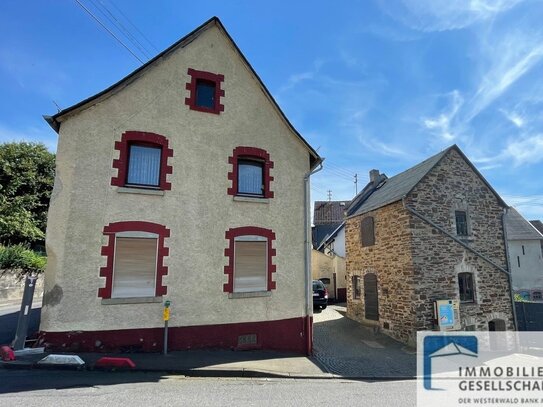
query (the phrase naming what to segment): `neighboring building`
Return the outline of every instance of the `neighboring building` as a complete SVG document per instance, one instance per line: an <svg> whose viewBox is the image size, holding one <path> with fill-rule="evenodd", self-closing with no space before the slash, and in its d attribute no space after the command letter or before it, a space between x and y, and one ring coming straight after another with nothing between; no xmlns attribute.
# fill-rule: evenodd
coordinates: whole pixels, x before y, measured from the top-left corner
<svg viewBox="0 0 543 407"><path fill-rule="evenodd" d="M533 220L529 222L543 235L543 222L542 222L539 220ZM543 253L543 240L541 243L541 248Z"/></svg>
<svg viewBox="0 0 543 407"><path fill-rule="evenodd" d="M347 315L356 320L376 325L389 335L404 342L414 345L417 331L437 329L434 306L436 300L459 300L459 322L464 330L514 330L512 303L504 237L503 218L506 204L459 149L456 145L389 179L375 170L370 171L370 182L354 200L347 211L346 230L346 261L348 285L347 295L348 299Z"/></svg>
<svg viewBox="0 0 543 407"><path fill-rule="evenodd" d="M311 259L312 280L321 280L325 285L328 290L330 300L338 302L346 302L346 289L347 285L346 272L346 267L345 258L340 256L325 254L316 250L312 250Z"/></svg>
<svg viewBox="0 0 543 407"><path fill-rule="evenodd" d="M535 228L533 224L524 219L520 213L513 208L509 208L507 215L505 218L506 233L513 281L513 290L526 300L533 301L543 301L543 235Z"/></svg>
<svg viewBox="0 0 543 407"><path fill-rule="evenodd" d="M55 185L50 206L47 232L48 266L46 270L40 341L49 347L77 351L139 350L159 351L163 343L163 302L170 299L169 348L173 350L211 347L275 349L306 353L311 351L311 324L309 268L308 228L304 223L304 208L308 208L304 178L322 160L295 130L218 19L213 18L108 89L46 119L59 134Z"/></svg>
<svg viewBox="0 0 543 407"><path fill-rule="evenodd" d="M349 205L351 201L315 201L314 205L312 234L313 248L316 249L323 243L325 239L329 236L343 223L345 215L345 210Z"/></svg>
<svg viewBox="0 0 543 407"><path fill-rule="evenodd" d="M346 302L346 296L345 251L345 211L351 201L317 201L314 203L313 228L313 245L314 249L312 255L312 273L313 279L319 279L324 282L329 292L330 298L338 302Z"/></svg>

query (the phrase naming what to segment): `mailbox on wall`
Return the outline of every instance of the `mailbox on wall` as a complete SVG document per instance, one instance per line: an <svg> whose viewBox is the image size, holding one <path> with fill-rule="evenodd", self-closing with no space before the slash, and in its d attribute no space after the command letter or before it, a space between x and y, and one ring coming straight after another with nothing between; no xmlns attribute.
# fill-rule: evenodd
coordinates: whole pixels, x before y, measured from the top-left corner
<svg viewBox="0 0 543 407"><path fill-rule="evenodd" d="M460 318L459 305L459 300L438 300L434 302L434 313L437 323L437 325L440 331L461 330Z"/></svg>

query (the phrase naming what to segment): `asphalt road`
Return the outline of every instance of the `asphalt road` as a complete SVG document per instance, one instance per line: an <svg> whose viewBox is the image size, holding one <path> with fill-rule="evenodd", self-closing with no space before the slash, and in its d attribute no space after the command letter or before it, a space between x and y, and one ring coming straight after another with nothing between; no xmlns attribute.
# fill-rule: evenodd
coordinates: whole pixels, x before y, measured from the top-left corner
<svg viewBox="0 0 543 407"><path fill-rule="evenodd" d="M416 405L416 381L397 381L367 382L332 379L327 380L262 379L208 378L189 378L181 376L166 376L151 373L121 372L64 371L20 370L0 370L0 405L14 407L109 406L129 405L134 406L199 406L222 406L226 405L247 406L288 406L315 405L393 407Z"/></svg>
<svg viewBox="0 0 543 407"><path fill-rule="evenodd" d="M0 305L0 345L10 344L14 338L17 326L20 307L20 301L11 301L11 302ZM28 337L30 337L39 330L39 326L41 313L41 300L33 302L33 307L30 313L30 317Z"/></svg>

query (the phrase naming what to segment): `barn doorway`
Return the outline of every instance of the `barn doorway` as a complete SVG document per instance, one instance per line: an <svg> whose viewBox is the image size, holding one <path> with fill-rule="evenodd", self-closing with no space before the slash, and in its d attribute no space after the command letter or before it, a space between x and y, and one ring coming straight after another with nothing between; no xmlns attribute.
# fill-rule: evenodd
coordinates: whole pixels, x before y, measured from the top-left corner
<svg viewBox="0 0 543 407"><path fill-rule="evenodd" d="M376 274L370 273L364 274L364 289L365 319L369 320L378 321L379 319L378 301L377 278Z"/></svg>

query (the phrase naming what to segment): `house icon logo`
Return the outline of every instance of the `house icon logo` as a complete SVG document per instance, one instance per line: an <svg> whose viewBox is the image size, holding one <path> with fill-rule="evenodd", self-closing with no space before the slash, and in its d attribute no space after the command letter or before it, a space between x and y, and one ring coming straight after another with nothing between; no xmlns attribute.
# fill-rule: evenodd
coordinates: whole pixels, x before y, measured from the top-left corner
<svg viewBox="0 0 543 407"><path fill-rule="evenodd" d="M442 335L432 335L424 337L423 346L423 385L426 390L444 390L432 387L432 360L436 358L462 356L478 357L478 344L477 337L472 335L456 335L452 336Z"/></svg>

